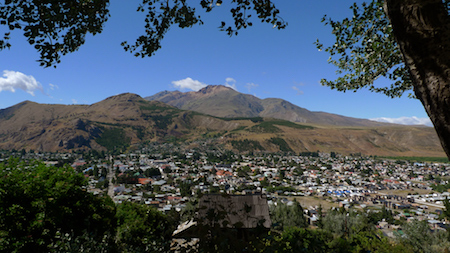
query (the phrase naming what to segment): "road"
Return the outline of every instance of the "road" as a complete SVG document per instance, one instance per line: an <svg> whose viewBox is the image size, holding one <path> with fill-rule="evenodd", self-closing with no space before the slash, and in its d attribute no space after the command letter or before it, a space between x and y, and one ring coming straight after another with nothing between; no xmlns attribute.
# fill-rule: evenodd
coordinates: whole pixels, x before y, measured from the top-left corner
<svg viewBox="0 0 450 253"><path fill-rule="evenodd" d="M109 181L108 191L108 195L112 198L114 197L114 186L112 180L114 176L114 172L112 162L113 160L111 156L110 158L110 164L108 166L107 180Z"/></svg>

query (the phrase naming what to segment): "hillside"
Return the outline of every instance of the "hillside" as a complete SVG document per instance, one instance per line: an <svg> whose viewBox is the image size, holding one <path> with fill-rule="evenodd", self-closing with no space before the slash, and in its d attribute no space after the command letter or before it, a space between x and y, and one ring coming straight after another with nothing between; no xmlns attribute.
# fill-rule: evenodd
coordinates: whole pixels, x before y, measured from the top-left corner
<svg viewBox="0 0 450 253"><path fill-rule="evenodd" d="M219 117L227 117L231 118L238 117L266 117L287 120L293 122L322 125L343 126L388 126L389 124L372 121L364 119L360 119L322 112L313 112L295 105L285 100L273 98L260 99L252 95L240 93L230 88L220 85L210 85L196 92L164 91L145 98L150 101L160 101L184 110L190 110Z"/></svg>
<svg viewBox="0 0 450 253"><path fill-rule="evenodd" d="M243 132L242 135L237 134L232 137L242 143L248 140L255 140L264 146L265 150L274 151L278 150L299 152L308 151L312 152L316 151L335 152L343 154L358 153L369 155L394 156L437 156L446 157L440 145L438 138L433 128L399 126L383 127L316 127L309 129L295 129L284 126L275 126L281 130L274 133ZM247 150L256 150L254 147Z"/></svg>
<svg viewBox="0 0 450 253"><path fill-rule="evenodd" d="M0 111L0 149L21 149L41 151L68 151L82 149L112 150L125 148L131 145L154 142L165 143L177 143L181 148L210 147L245 152L255 151L268 152L288 151L299 152L310 151L337 152L342 154L357 153L372 155L407 156L445 156L434 129L425 127L396 126L396 125L369 127L365 126L351 127L325 126L295 123L278 119L258 117L225 118L210 116L201 113L179 109L158 101L148 101L135 94L126 93L108 98L92 105L60 105L42 104L26 101Z"/></svg>
<svg viewBox="0 0 450 253"><path fill-rule="evenodd" d="M156 101L149 102L134 94L127 93L111 97L91 105L59 105L39 104L26 101L9 108L0 110L0 149L32 149L42 151L65 151L75 149L112 149L146 141L158 141L168 137L177 137L196 133L191 129L197 127L196 123L219 130L230 130L234 128L234 124L219 124L217 119L207 116L198 115L192 112L186 112Z"/></svg>

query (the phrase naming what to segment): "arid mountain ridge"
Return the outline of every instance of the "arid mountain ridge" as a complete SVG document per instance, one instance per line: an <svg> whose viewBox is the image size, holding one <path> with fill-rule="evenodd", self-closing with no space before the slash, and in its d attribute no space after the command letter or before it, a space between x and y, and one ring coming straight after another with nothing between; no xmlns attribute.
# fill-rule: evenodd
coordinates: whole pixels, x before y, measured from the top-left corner
<svg viewBox="0 0 450 253"><path fill-rule="evenodd" d="M126 93L111 97L91 105L68 105L42 104L26 101L0 111L0 149L21 149L41 151L68 151L82 149L112 150L125 149L130 146L153 142L168 143L175 143L186 148L201 148L207 145L220 149L229 149L238 152L297 152L312 151L335 152L343 154L356 153L371 155L410 156L445 156L434 129L429 127L400 126L388 124L370 125L368 120L354 119L337 115L330 115L331 119L322 119L321 123L315 122L305 116L296 119L306 123L297 123L272 117L267 117L260 113L256 118L251 114L243 114L236 118L227 118L223 116L211 116L204 113L178 108L159 101L149 101L135 94ZM263 107L255 96L252 103L244 99L248 95L237 93L225 87L218 87L219 92L208 91L211 86L201 91L210 96L215 96L216 104L222 103L223 107L230 108L224 103L231 98L222 98L217 94L227 94L238 98L256 108L249 108L247 113L267 110L267 101ZM290 103L282 100L270 99L274 108L289 108ZM196 96L200 102L211 108L214 104L198 93L190 96ZM162 96L161 92L154 96L162 97L169 95L183 97L185 93L167 92ZM192 108L199 107L193 100L185 99ZM349 122L356 122L349 126L337 122ZM318 113L322 117L326 118L327 113ZM330 120L335 124L324 124Z"/></svg>
<svg viewBox="0 0 450 253"><path fill-rule="evenodd" d="M301 107L295 105L285 100L277 98L272 98L260 99L252 95L240 93L231 88L221 85L209 85L198 91L187 92L173 91L164 91L144 98L151 101L160 101L184 110L189 110L219 117L231 118L242 117L266 117L287 120L292 122L322 125L339 126L388 126L389 124L362 119L348 117L324 112L313 112Z"/></svg>

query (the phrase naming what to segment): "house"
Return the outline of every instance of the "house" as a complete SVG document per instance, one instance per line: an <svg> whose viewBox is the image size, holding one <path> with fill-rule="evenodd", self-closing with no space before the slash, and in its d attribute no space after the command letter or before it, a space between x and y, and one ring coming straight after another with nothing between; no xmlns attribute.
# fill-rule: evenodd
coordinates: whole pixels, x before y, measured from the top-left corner
<svg viewBox="0 0 450 253"><path fill-rule="evenodd" d="M267 196L259 193L258 194L244 195L208 194L201 197L199 201L198 211L194 221L189 221L179 226L173 235L176 238L203 238L206 234L217 233L222 233L245 241L255 236L268 232L271 226L271 222L267 200Z"/></svg>

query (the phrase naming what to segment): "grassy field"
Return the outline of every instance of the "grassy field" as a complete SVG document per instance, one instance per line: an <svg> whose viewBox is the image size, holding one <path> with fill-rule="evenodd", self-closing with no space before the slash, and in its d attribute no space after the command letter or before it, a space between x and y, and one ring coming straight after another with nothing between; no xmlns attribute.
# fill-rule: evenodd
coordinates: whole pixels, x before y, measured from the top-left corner
<svg viewBox="0 0 450 253"><path fill-rule="evenodd" d="M411 195L414 193L419 193L419 195L428 194L432 192L432 190L418 189L415 188L411 190L403 189L405 190L382 190L377 192L390 195L407 196L409 192L410 196Z"/></svg>
<svg viewBox="0 0 450 253"><path fill-rule="evenodd" d="M322 205L322 209L325 211L331 208L332 207L338 207L338 204L333 202L330 202L321 198L317 197L309 196L297 196L293 197L286 197L290 200L292 200L295 198L301 205L305 210L311 206L314 207L321 205Z"/></svg>
<svg viewBox="0 0 450 253"><path fill-rule="evenodd" d="M321 205L324 212L328 210L333 207L339 207L338 203L332 202L322 198L314 196L291 196L286 198L290 200L296 199L301 205L304 209L308 209L311 207L315 207ZM378 191L378 193L390 195L404 196L405 198L408 194L419 193L420 195L424 194L428 194L432 192L431 190L416 189L411 190L386 190ZM381 209L381 204L369 204L366 208L373 209ZM431 205L430 208L436 208L436 205ZM356 208L360 205L355 205Z"/></svg>
<svg viewBox="0 0 450 253"><path fill-rule="evenodd" d="M379 156L376 158L383 158L395 160L399 160L415 162L431 162L444 163L448 163L449 161L450 160L446 157L404 157L400 156L396 157L383 156Z"/></svg>

